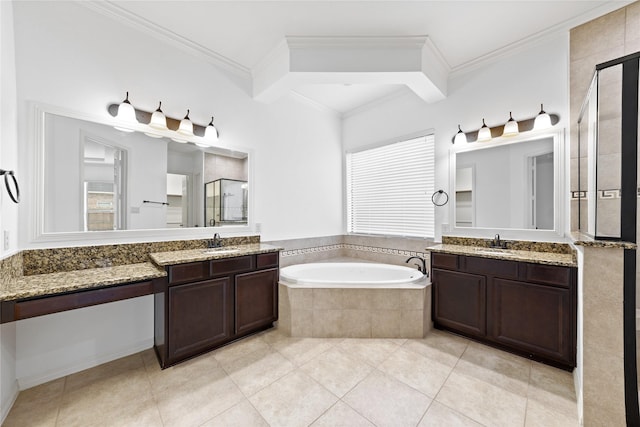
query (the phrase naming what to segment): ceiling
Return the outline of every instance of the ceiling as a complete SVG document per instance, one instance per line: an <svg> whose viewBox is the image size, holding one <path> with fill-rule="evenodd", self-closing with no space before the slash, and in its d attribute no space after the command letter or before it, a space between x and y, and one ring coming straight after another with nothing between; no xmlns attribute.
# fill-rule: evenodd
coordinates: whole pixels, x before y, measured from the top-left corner
<svg viewBox="0 0 640 427"><path fill-rule="evenodd" d="M197 49L248 75L288 36L427 36L441 56L450 74L462 71L552 34L563 31L630 3L630 1L401 1L311 1L301 0L279 1L148 1L105 1L101 7L107 8L112 16L117 16L180 42L192 50ZM341 115L368 103L406 89L402 84L362 84L347 82L350 84L305 84L294 89L298 94L325 106Z"/></svg>

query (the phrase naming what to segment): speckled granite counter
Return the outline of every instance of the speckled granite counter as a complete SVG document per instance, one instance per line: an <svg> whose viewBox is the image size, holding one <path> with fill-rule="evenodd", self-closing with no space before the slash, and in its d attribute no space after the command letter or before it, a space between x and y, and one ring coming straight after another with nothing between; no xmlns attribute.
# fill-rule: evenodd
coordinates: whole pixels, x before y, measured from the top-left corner
<svg viewBox="0 0 640 427"><path fill-rule="evenodd" d="M120 284L138 282L167 276L165 270L148 262L110 267L97 268L44 274L19 277L0 286L0 301L6 301L43 296L47 296L74 291L86 290Z"/></svg>
<svg viewBox="0 0 640 427"><path fill-rule="evenodd" d="M255 244L250 244L231 246L225 246L221 248L208 249L196 249L162 252L152 253L148 256L157 264L162 266L217 259L236 257L248 255L281 251L283 248L267 244L257 243ZM228 252L232 249L237 249L236 251ZM220 249L220 252L215 252L216 249Z"/></svg>
<svg viewBox="0 0 640 427"><path fill-rule="evenodd" d="M446 253L496 259L500 259L552 265L568 266L573 267L577 266L577 262L573 253L571 254L533 251L526 250L498 249L483 247L448 244L441 244L427 248L430 252Z"/></svg>

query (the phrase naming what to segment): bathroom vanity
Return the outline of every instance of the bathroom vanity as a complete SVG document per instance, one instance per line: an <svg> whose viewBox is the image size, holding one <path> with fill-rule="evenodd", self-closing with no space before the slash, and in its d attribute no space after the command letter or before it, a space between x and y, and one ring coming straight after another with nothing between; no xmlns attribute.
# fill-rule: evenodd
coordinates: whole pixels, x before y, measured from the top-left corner
<svg viewBox="0 0 640 427"><path fill-rule="evenodd" d="M572 265L571 256L563 254L548 254L523 251L485 250L452 245L441 245L449 247L449 251L434 251L431 255L433 305L432 318L436 328L449 330L499 348L509 351L571 371L576 365L577 296L577 268Z"/></svg>
<svg viewBox="0 0 640 427"><path fill-rule="evenodd" d="M220 252L199 249L150 254L155 263L166 268L168 279L165 292L155 294L155 349L162 367L167 367L245 336L271 327L278 317L278 281L279 253L277 248L258 244L241 246L236 252L226 253L223 247Z"/></svg>

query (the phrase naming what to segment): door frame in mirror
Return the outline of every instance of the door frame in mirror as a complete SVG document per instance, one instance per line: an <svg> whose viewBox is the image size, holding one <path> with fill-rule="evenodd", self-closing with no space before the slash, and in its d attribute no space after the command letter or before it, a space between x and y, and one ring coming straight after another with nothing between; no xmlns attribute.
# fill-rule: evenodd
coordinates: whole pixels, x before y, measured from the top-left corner
<svg viewBox="0 0 640 427"><path fill-rule="evenodd" d="M543 131L532 131L513 137L498 137L489 142L476 142L459 146L453 145L449 151L449 175L450 201L448 217L450 226L449 231L443 232L443 236L471 237L482 238L493 238L495 234L500 234L501 238L546 241L557 241L565 235L565 197L566 179L564 173L566 169L565 160L566 156L565 147L564 129L555 130L551 129ZM456 214L455 210L456 202L455 190L456 186L456 154L461 153L538 140L552 137L554 154L554 228L550 230L522 229L510 228L456 227Z"/></svg>
<svg viewBox="0 0 640 427"><path fill-rule="evenodd" d="M92 122L109 126L113 126L118 122L105 112L105 116L96 116L42 103L29 102L26 110L30 112L27 122L29 138L26 151L33 156L23 163L26 168L26 184L32 188L27 203L20 204L21 216L28 218L27 245L52 244L96 244L123 243L165 240L184 240L209 238L216 232L229 237L254 234L255 190L249 191L248 224L235 226L124 230L63 232L44 232L45 206L45 118L47 114L52 114ZM245 147L233 146L216 146L212 152L219 154L234 152L247 153L247 171L249 188L254 189L253 150ZM136 131L144 131L144 125L140 125ZM193 143L197 137L187 139Z"/></svg>

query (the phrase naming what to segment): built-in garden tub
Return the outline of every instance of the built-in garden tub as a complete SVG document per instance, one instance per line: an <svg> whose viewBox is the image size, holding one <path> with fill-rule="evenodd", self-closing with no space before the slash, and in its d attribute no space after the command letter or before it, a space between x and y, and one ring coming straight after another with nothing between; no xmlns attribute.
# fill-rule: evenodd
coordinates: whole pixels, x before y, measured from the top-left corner
<svg viewBox="0 0 640 427"><path fill-rule="evenodd" d="M282 268L280 272L279 295L279 328L294 337L422 338L431 327L431 294L429 279L415 268L377 263L340 262L336 263L313 263L294 265Z"/></svg>

